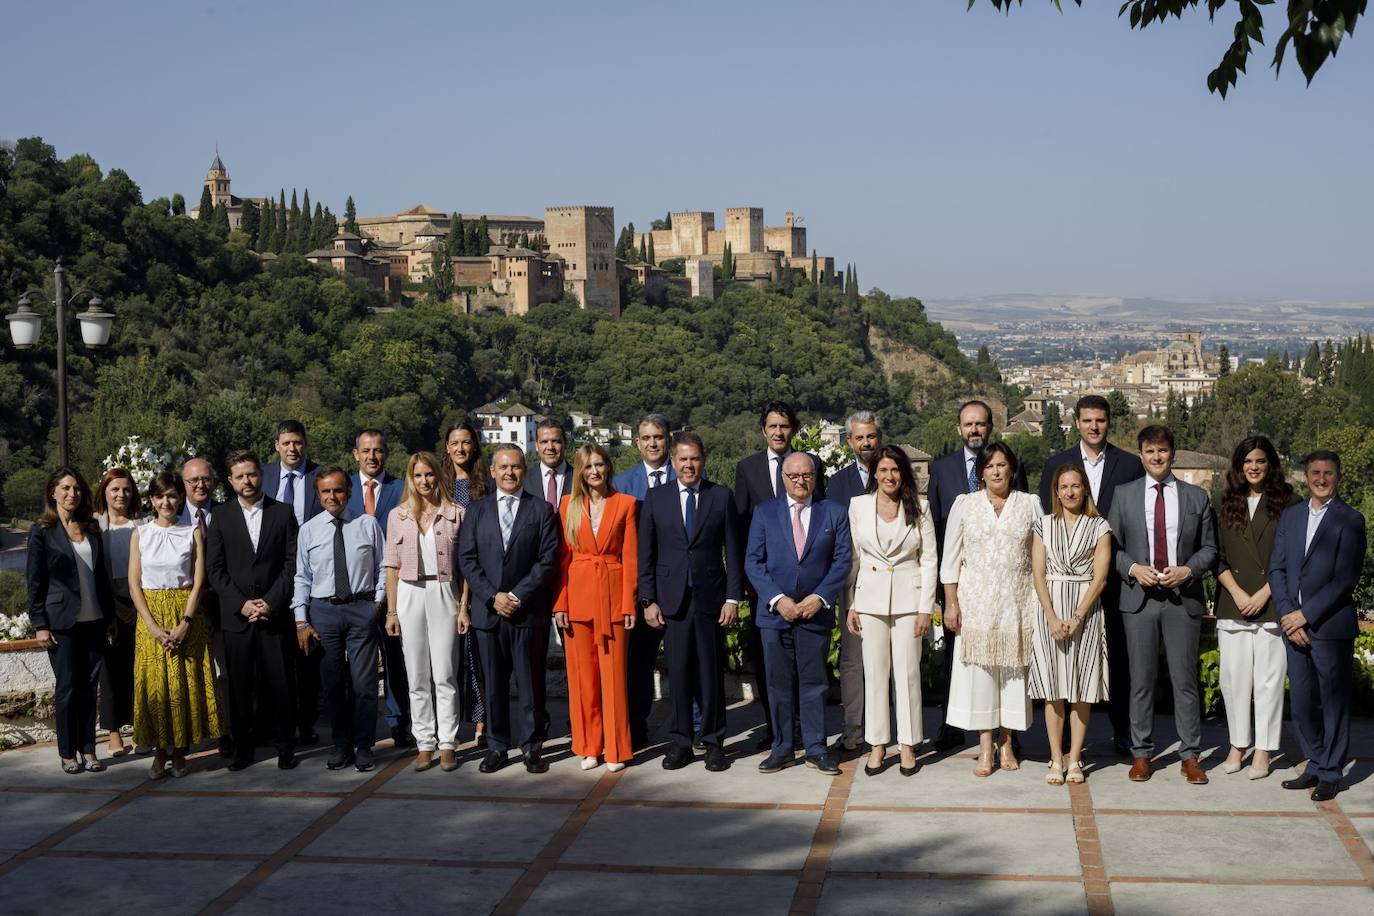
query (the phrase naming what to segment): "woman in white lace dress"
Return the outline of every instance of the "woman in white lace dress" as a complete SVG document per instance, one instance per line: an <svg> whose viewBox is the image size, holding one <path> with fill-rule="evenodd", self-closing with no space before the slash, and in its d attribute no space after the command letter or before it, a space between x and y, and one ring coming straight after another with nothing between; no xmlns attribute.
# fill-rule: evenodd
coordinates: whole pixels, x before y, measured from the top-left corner
<svg viewBox="0 0 1374 916"><path fill-rule="evenodd" d="M957 498L948 517L941 577L945 584L946 606L943 625L956 635L946 722L951 726L979 731L980 744L975 776L989 776L993 770L994 730L1001 728L997 741L1002 769L1019 770L1009 731L1027 729L1031 707L1026 681L1034 633L1034 614L1039 612L1031 575L1031 533L1041 511L1035 496L1011 490L1018 462L1010 447L995 441L981 450L974 466L980 489Z"/></svg>

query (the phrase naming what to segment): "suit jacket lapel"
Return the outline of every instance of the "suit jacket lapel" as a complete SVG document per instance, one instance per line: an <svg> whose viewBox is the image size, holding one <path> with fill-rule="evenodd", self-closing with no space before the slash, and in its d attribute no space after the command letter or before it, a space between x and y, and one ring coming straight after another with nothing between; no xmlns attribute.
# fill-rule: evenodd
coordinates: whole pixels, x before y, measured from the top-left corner
<svg viewBox="0 0 1374 916"><path fill-rule="evenodd" d="M516 538L523 525L527 523L530 511L527 507L531 499L543 499L543 497L526 494L521 494L517 499L515 516L513 520L509 545L505 547L505 552L509 551L510 546L515 544ZM497 515L497 525L498 541L500 537L500 514L498 510Z"/></svg>
<svg viewBox="0 0 1374 916"><path fill-rule="evenodd" d="M804 559L810 551L817 537L817 533L824 520L824 515L818 507L819 503L813 497L810 507L810 518L803 550L800 559Z"/></svg>
<svg viewBox="0 0 1374 916"><path fill-rule="evenodd" d="M1328 504L1309 545L1305 548L1303 556L1304 562L1311 556L1313 550L1335 524L1334 516L1340 497L1333 497ZM1306 532L1305 527L1306 517L1304 517L1303 537L1306 542ZM1310 498L1307 504L1307 512L1311 513Z"/></svg>

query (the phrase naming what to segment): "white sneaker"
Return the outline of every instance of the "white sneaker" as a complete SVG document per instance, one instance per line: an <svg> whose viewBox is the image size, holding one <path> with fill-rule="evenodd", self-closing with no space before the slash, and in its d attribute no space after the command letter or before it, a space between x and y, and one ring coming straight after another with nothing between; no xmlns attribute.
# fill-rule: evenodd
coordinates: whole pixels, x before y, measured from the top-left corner
<svg viewBox="0 0 1374 916"><path fill-rule="evenodd" d="M591 770L596 768L599 764L599 757L584 757L581 762L581 770Z"/></svg>
<svg viewBox="0 0 1374 916"><path fill-rule="evenodd" d="M626 764L622 762L613 762L606 765L609 772L616 773L626 768Z"/></svg>

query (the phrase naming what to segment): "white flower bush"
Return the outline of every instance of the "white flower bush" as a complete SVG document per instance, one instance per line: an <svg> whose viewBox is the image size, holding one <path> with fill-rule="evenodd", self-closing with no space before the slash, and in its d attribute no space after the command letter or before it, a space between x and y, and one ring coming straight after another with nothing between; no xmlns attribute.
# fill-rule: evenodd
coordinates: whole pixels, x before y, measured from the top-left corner
<svg viewBox="0 0 1374 916"><path fill-rule="evenodd" d="M164 470L174 470L190 458L197 457L196 448L184 442L178 447L171 448L155 443L144 443L140 436L129 436L127 442L105 458L103 464L104 472L116 467L121 467L129 471L136 481L140 494L144 494L153 476Z"/></svg>
<svg viewBox="0 0 1374 916"><path fill-rule="evenodd" d="M16 615L8 615L0 614L0 641L18 641L32 638L35 632L31 624L27 613L21 613Z"/></svg>
<svg viewBox="0 0 1374 916"><path fill-rule="evenodd" d="M848 445L821 438L821 422L815 422L800 429L794 436L791 444L793 449L813 453L819 457L825 470L830 473L841 468L853 460L854 456Z"/></svg>

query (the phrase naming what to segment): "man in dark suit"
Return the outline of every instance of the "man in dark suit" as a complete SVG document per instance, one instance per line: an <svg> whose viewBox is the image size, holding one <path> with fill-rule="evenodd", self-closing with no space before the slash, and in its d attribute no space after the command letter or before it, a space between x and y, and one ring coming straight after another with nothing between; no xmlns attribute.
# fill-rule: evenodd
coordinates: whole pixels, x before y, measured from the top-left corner
<svg viewBox="0 0 1374 916"><path fill-rule="evenodd" d="M742 534L747 533L755 508L786 493L782 475L782 463L792 452L791 441L798 428L798 420L794 409L784 402L770 402L761 410L760 423L766 445L765 449L741 459L736 466L734 494ZM765 657L758 632L751 627L746 633L747 650L754 673L755 694L765 713L765 733L756 746L759 751L772 749L776 727L771 717ZM823 467L817 456L810 456L814 466L816 500L826 496Z"/></svg>
<svg viewBox="0 0 1374 916"><path fill-rule="evenodd" d="M348 514L352 519L366 514L376 519L385 535L390 512L400 502L404 488L403 481L386 472L385 464L389 455L389 448L384 432L370 428L359 432L352 455L360 470L352 478L347 507ZM405 747L415 744L410 725L408 682L399 638L386 635L384 618L377 621L377 641L381 648L385 702L385 716L395 747Z"/></svg>
<svg viewBox="0 0 1374 916"><path fill-rule="evenodd" d="M180 473L187 495L179 523L198 527L203 538L208 536L208 527L215 509L221 504L212 497L215 485L215 473L210 463L203 458L190 458L183 465ZM223 637L218 617L218 600L213 588L209 587L202 591L198 613L204 614L210 628L211 651L215 666L217 687L221 696L227 696L228 689ZM231 760L234 755L233 742L228 730L227 716L221 719L224 733L218 737L218 752L220 757Z"/></svg>
<svg viewBox="0 0 1374 916"><path fill-rule="evenodd" d="M1168 427L1153 425L1140 430L1137 438L1146 477L1117 487L1108 518L1117 552L1113 561L1120 579L1119 602L1131 671L1130 713L1133 763L1128 778L1139 783L1150 779L1153 751L1154 699L1159 652L1162 641L1171 679L1182 775L1189 784L1202 785L1209 780L1196 761L1201 742L1201 707L1198 676L1200 626L1205 607L1203 576L1213 568L1217 555L1215 516L1207 492L1173 477L1174 438Z"/></svg>
<svg viewBox="0 0 1374 916"><path fill-rule="evenodd" d="M1109 516L1116 487L1144 477L1144 469L1138 457L1111 444L1108 439L1112 417L1109 400L1099 395L1085 395L1078 400L1075 409L1075 420L1080 439L1079 445L1050 456L1045 465L1040 482L1039 495L1045 514L1052 512L1050 487L1055 471L1066 464L1076 464L1084 469L1099 515L1105 518ZM1113 734L1114 748L1119 756L1130 757L1130 722L1129 711L1130 677L1129 658L1118 604L1119 582L1112 570L1102 596L1107 645L1110 697L1108 708Z"/></svg>
<svg viewBox="0 0 1374 916"><path fill-rule="evenodd" d="M491 774L504 766L513 735L510 711L510 679L514 672L520 704L518 739L524 753L524 767L531 773L547 772L548 764L542 758L542 744L546 737L545 667L560 546L557 515L543 498L522 489L525 473L524 455L516 444L502 444L491 455L496 492L470 506L459 533L458 562L472 592L471 618L477 637L486 691L486 753L479 770Z"/></svg>
<svg viewBox="0 0 1374 916"><path fill-rule="evenodd" d="M957 430L962 443L961 448L935 459L930 465L927 498L936 532L938 557L943 560L946 525L955 500L960 495L973 492L978 488L974 465L978 451L988 442L993 430L993 413L991 407L982 400L973 399L962 403L957 415ZM937 702L941 711L942 724L933 743L937 750L949 750L964 745L963 730L946 725L943 720L952 669L950 654L953 650L953 636L946 631L939 675L944 687ZM1025 492L1029 489L1023 467L1019 462L1013 480L1013 489ZM1019 744L1013 732L1013 748L1019 752ZM943 588L937 590L938 600L943 601Z"/></svg>
<svg viewBox="0 0 1374 916"><path fill-rule="evenodd" d="M293 592L298 526L290 506L262 495L260 463L254 453L244 450L231 453L226 459L230 484L238 499L217 509L209 526L206 548L208 580L218 596L227 667L230 732L234 740L235 754L229 768L238 771L253 763L254 742L250 734L254 724L255 698L271 715L279 767L288 770L296 766L293 683L290 677L291 656L296 652L290 604Z"/></svg>
<svg viewBox="0 0 1374 916"><path fill-rule="evenodd" d="M852 413L847 421L847 442L856 459L833 474L827 484L826 498L835 501L847 510L852 499L867 492L870 462L883 443L877 415L872 411L862 410ZM841 744L844 750L855 750L862 743L864 728L864 675L862 655L862 639L841 625L841 642L839 663L841 698L844 714L844 729ZM839 620L843 620L847 609L842 605L837 611Z"/></svg>
<svg viewBox="0 0 1374 916"><path fill-rule="evenodd" d="M1333 451L1316 451L1305 458L1305 477L1310 494L1309 501L1288 508L1281 518L1268 575L1280 624L1285 633L1292 721L1307 764L1304 773L1283 783L1287 789L1310 790L1314 801L1332 800L1338 793L1349 751L1349 703L1353 685L1354 640L1360 632L1353 594L1361 575L1368 540L1364 517L1339 497L1340 459Z"/></svg>
<svg viewBox="0 0 1374 916"><path fill-rule="evenodd" d="M755 618L766 656L772 719L780 724L792 721L796 695L807 764L830 776L840 772L826 745L824 709L827 686L827 655L834 622L834 608L849 577L852 553L847 513L839 504L813 496L817 475L810 455L795 453L784 460L785 494L757 508L750 526L745 559L746 571L758 596L759 608ZM760 772L773 773L794 762L793 748L785 729L778 728L769 757L759 767Z"/></svg>
<svg viewBox="0 0 1374 916"><path fill-rule="evenodd" d="M571 494L572 482L571 467L565 458L566 446L566 433L557 421L546 419L538 424L535 431L535 450L538 460L525 476L523 486L526 492L544 499L557 515L561 496Z"/></svg>
<svg viewBox="0 0 1374 916"><path fill-rule="evenodd" d="M632 747L639 748L648 743L647 723L654 699L654 672L664 635L663 629L645 625L641 597L640 618L630 634L627 664L627 704ZM612 484L615 490L632 496L639 501L642 525L643 502L650 491L675 480L673 465L668 459L669 420L660 414L650 413L641 418L637 427L636 445L642 461L615 477Z"/></svg>
<svg viewBox="0 0 1374 916"><path fill-rule="evenodd" d="M638 513L639 601L647 625L664 635L673 713L670 731L672 746L662 763L665 769L678 769L693 761L693 699L700 697L701 739L706 748L706 769L713 772L726 770L724 676L726 661L724 632L734 622L742 590L740 535L731 490L702 478L706 450L699 435L685 430L673 439L674 484L650 490Z"/></svg>

